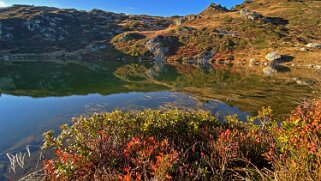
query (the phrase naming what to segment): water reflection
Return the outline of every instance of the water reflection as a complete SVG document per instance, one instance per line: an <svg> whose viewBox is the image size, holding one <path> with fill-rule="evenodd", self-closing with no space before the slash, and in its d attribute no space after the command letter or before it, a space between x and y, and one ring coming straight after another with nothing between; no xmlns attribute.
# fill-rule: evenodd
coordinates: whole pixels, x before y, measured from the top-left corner
<svg viewBox="0 0 321 181"><path fill-rule="evenodd" d="M287 79L261 76L244 68L237 68L231 64L229 65L222 64L192 65L181 65L183 64L168 65L161 61L157 61L153 64L140 64L124 62L111 61L109 62L62 62L58 63L46 62L34 62L0 63L0 92L12 95L38 97L80 95L96 94L107 95L120 93L137 92L151 92L164 91L185 92L190 93L202 100L218 99L241 108L245 112L252 112L263 106L270 105L275 108L278 112L285 113L291 109L298 102L305 98L312 98L311 92L313 88L300 85L291 76ZM264 73L274 75L278 72L285 73L291 70L287 67L282 65L278 65L269 70L265 70ZM254 67L254 69L264 69L260 67Z"/></svg>
<svg viewBox="0 0 321 181"><path fill-rule="evenodd" d="M40 145L41 141L41 133L49 129L57 129L60 124L68 122L71 117L83 114L89 115L95 112L111 111L115 109L132 110L139 110L147 108L160 109L204 109L210 111L222 120L227 114L238 114L243 120L249 113L253 113L261 107L270 105L278 113L287 113L299 102L304 98L313 99L313 87L300 85L296 83L302 79L289 79L263 76L242 67L223 64L192 64L184 65L179 63L170 65L166 64L162 61L157 61L153 64L139 64L132 62L119 62L115 61L105 62L13 62L0 63L0 162L5 161L4 152L18 150L28 144Z"/></svg>
<svg viewBox="0 0 321 181"><path fill-rule="evenodd" d="M51 129L58 128L60 124L67 122L73 117L83 114L89 115L98 112L104 112L118 109L126 111L133 110L142 110L147 108L156 109L175 108L186 109L191 108L189 109L209 108L209 103L204 104L198 101L194 98L186 94L171 92L153 92L149 93L136 93L114 94L106 96L96 94L92 94L84 96L49 97L45 98L35 98L23 96L18 97L4 94L0 100L0 129L1 127L0 136L2 138L7 138L0 140L0 153L11 147L11 148L16 147L17 148L26 144L24 138L33 137L38 137L45 131ZM225 111L230 111L227 105L224 109L219 107L225 103L215 102L215 105L212 110L220 111L222 115ZM236 113L240 113L242 112L233 107Z"/></svg>

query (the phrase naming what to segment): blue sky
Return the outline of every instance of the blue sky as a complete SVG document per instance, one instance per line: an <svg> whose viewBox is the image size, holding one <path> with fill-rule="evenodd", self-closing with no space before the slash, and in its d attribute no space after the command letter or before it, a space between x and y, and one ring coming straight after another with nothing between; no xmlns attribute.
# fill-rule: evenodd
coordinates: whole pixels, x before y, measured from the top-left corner
<svg viewBox="0 0 321 181"><path fill-rule="evenodd" d="M196 14L200 12L208 6L212 2L228 7L228 8L243 2L243 0L0 0L0 6L8 6L14 4L20 4L41 5L58 7L63 8L73 8L87 10L91 9L96 8L119 13L138 14L144 14L166 16L179 15Z"/></svg>

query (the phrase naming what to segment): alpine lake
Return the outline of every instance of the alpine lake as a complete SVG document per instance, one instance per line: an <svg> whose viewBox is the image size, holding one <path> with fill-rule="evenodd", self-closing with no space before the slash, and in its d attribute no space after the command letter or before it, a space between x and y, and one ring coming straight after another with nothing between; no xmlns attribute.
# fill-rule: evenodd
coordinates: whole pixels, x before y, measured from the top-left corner
<svg viewBox="0 0 321 181"><path fill-rule="evenodd" d="M292 68L267 76L262 73L262 67L256 66L226 64L204 65L184 64L180 63L170 64L165 64L161 62L153 62L143 63L119 61L90 62L82 61L59 61L0 61L0 174L8 172L8 160L6 153L14 154L25 151L27 145L33 155L38 155L42 142L42 133L51 129L57 133L61 124L69 123L72 118L82 115L89 116L95 113L109 112L114 110L133 111L147 109L159 109L208 110L222 121L226 115L236 114L242 119L246 120L246 116L253 115L263 106L271 106L275 113L284 116L304 100L311 100L320 96L320 71Z"/></svg>

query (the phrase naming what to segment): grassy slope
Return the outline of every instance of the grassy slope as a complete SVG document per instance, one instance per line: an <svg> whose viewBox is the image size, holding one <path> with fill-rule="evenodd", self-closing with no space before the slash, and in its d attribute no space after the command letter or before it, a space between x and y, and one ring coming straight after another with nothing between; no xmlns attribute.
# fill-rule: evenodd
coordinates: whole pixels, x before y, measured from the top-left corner
<svg viewBox="0 0 321 181"><path fill-rule="evenodd" d="M306 52L299 51L299 48L304 47L308 42L321 42L321 26L320 21L321 1L288 1L284 0L280 1L274 1L258 0L251 3L247 3L237 7L233 11L225 12L220 11L218 12L206 10L201 13L196 19L188 20L180 26L172 26L165 30L158 31L138 32L146 36L145 40L152 36L161 35L178 37L181 44L180 46L170 59L175 60L184 58L186 59L191 58L207 50L214 50L219 53L215 59L226 59L229 54L234 54L237 60L248 60L253 57L263 62L265 54L271 51L276 50L285 55L293 56L293 63L320 63L319 56L320 50L313 50ZM288 25L275 25L261 21L252 21L239 17L237 10L244 9L244 7L257 12L267 17L282 18L288 21ZM143 47L144 40L141 39L135 43L131 41L119 43L113 42L117 48L126 53L134 52L131 50L140 51L144 55L146 51ZM217 29L226 31L238 35L236 37L218 35Z"/></svg>

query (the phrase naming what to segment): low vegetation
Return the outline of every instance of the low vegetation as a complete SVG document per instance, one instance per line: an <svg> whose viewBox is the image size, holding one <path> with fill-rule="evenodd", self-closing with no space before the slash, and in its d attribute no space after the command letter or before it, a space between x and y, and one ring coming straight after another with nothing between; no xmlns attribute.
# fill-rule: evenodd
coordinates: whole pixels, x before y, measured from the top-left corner
<svg viewBox="0 0 321 181"><path fill-rule="evenodd" d="M133 56L146 56L150 55L150 54L145 46L146 41L145 38L144 40L145 36L137 33L128 33L126 34L122 34L117 36L112 39L112 44L119 50L123 53Z"/></svg>
<svg viewBox="0 0 321 181"><path fill-rule="evenodd" d="M228 116L224 122L219 122L207 112L186 112L174 110L164 112L152 110L126 113L119 111L95 115L90 118L81 117L73 120L72 126L63 125L61 133L54 138L52 130L44 134L45 140L43 148L53 150L57 157L44 162L44 166L47 180L176 180L185 179L208 180L225 180L238 179L261 180L321 180L321 170L321 102L314 102L310 104L305 103L294 110L283 120L277 120L270 108L263 108L257 116L251 117L245 122L240 120L235 116Z"/></svg>

